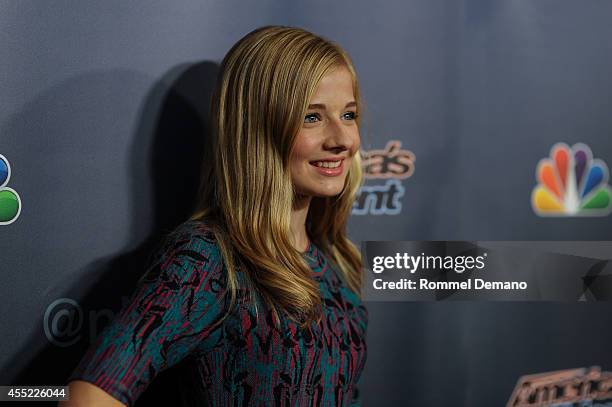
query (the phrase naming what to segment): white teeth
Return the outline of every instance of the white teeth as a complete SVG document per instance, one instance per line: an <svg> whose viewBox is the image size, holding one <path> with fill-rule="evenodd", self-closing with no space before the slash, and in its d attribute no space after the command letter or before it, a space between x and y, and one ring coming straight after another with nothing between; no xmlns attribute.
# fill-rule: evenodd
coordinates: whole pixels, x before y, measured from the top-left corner
<svg viewBox="0 0 612 407"><path fill-rule="evenodd" d="M341 162L342 161L336 161L332 162L326 161L325 162L321 161L318 161L314 163L317 167L330 168L336 168L340 166Z"/></svg>

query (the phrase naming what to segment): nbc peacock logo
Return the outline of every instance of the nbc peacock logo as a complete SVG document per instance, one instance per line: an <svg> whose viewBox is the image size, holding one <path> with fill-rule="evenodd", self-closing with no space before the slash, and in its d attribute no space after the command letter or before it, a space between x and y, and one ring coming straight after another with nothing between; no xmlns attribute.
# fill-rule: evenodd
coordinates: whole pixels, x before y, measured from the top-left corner
<svg viewBox="0 0 612 407"><path fill-rule="evenodd" d="M544 158L539 161L536 171L536 178L539 184L532 190L531 201L532 207L536 214L542 216L565 217L588 216L607 216L612 210L612 189L608 184L609 172L606 163L600 159L594 159L590 148L585 143L578 143L570 147L564 143L557 143L551 148L550 157Z"/></svg>
<svg viewBox="0 0 612 407"><path fill-rule="evenodd" d="M17 192L11 188L6 186L10 178L11 172L11 168L9 162L4 156L0 154L0 225L7 225L13 223L18 217L21 211L21 201Z"/></svg>

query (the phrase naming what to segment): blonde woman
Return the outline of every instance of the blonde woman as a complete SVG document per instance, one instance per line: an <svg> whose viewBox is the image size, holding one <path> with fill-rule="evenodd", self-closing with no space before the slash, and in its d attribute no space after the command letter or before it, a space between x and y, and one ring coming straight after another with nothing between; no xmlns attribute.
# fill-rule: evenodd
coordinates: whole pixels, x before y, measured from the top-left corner
<svg viewBox="0 0 612 407"><path fill-rule="evenodd" d="M279 26L267 26L253 31L240 40L224 57L211 105L213 144L212 165L205 166L198 209L191 218L180 225L168 238L130 300L89 350L70 378L71 399L65 406L131 406L158 373L190 357L194 362L194 372L206 398L196 405L230 406L359 406L359 380L366 361L367 310L361 301L361 258L356 246L347 239L346 226L354 198L362 180L359 153L359 114L361 106L357 77L349 56L337 44L301 29Z"/></svg>

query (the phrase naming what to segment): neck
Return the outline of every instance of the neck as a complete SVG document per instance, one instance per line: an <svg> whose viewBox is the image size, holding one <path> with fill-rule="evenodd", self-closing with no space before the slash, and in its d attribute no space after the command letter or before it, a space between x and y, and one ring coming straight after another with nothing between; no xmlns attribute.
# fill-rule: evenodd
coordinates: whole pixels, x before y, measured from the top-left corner
<svg viewBox="0 0 612 407"><path fill-rule="evenodd" d="M310 196L298 196L295 198L291 216L291 225L290 223L291 240L294 247L297 250L303 253L308 249L308 245L309 239L306 230L306 220L310 204L311 198Z"/></svg>

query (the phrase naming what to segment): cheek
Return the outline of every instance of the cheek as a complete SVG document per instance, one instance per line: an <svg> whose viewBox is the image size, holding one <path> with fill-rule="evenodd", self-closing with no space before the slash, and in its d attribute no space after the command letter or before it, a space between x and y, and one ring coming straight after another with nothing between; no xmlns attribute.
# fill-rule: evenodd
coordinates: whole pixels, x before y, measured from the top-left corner
<svg viewBox="0 0 612 407"><path fill-rule="evenodd" d="M302 166L312 160L316 151L316 143L301 135L298 135L295 141L292 153L291 166Z"/></svg>

